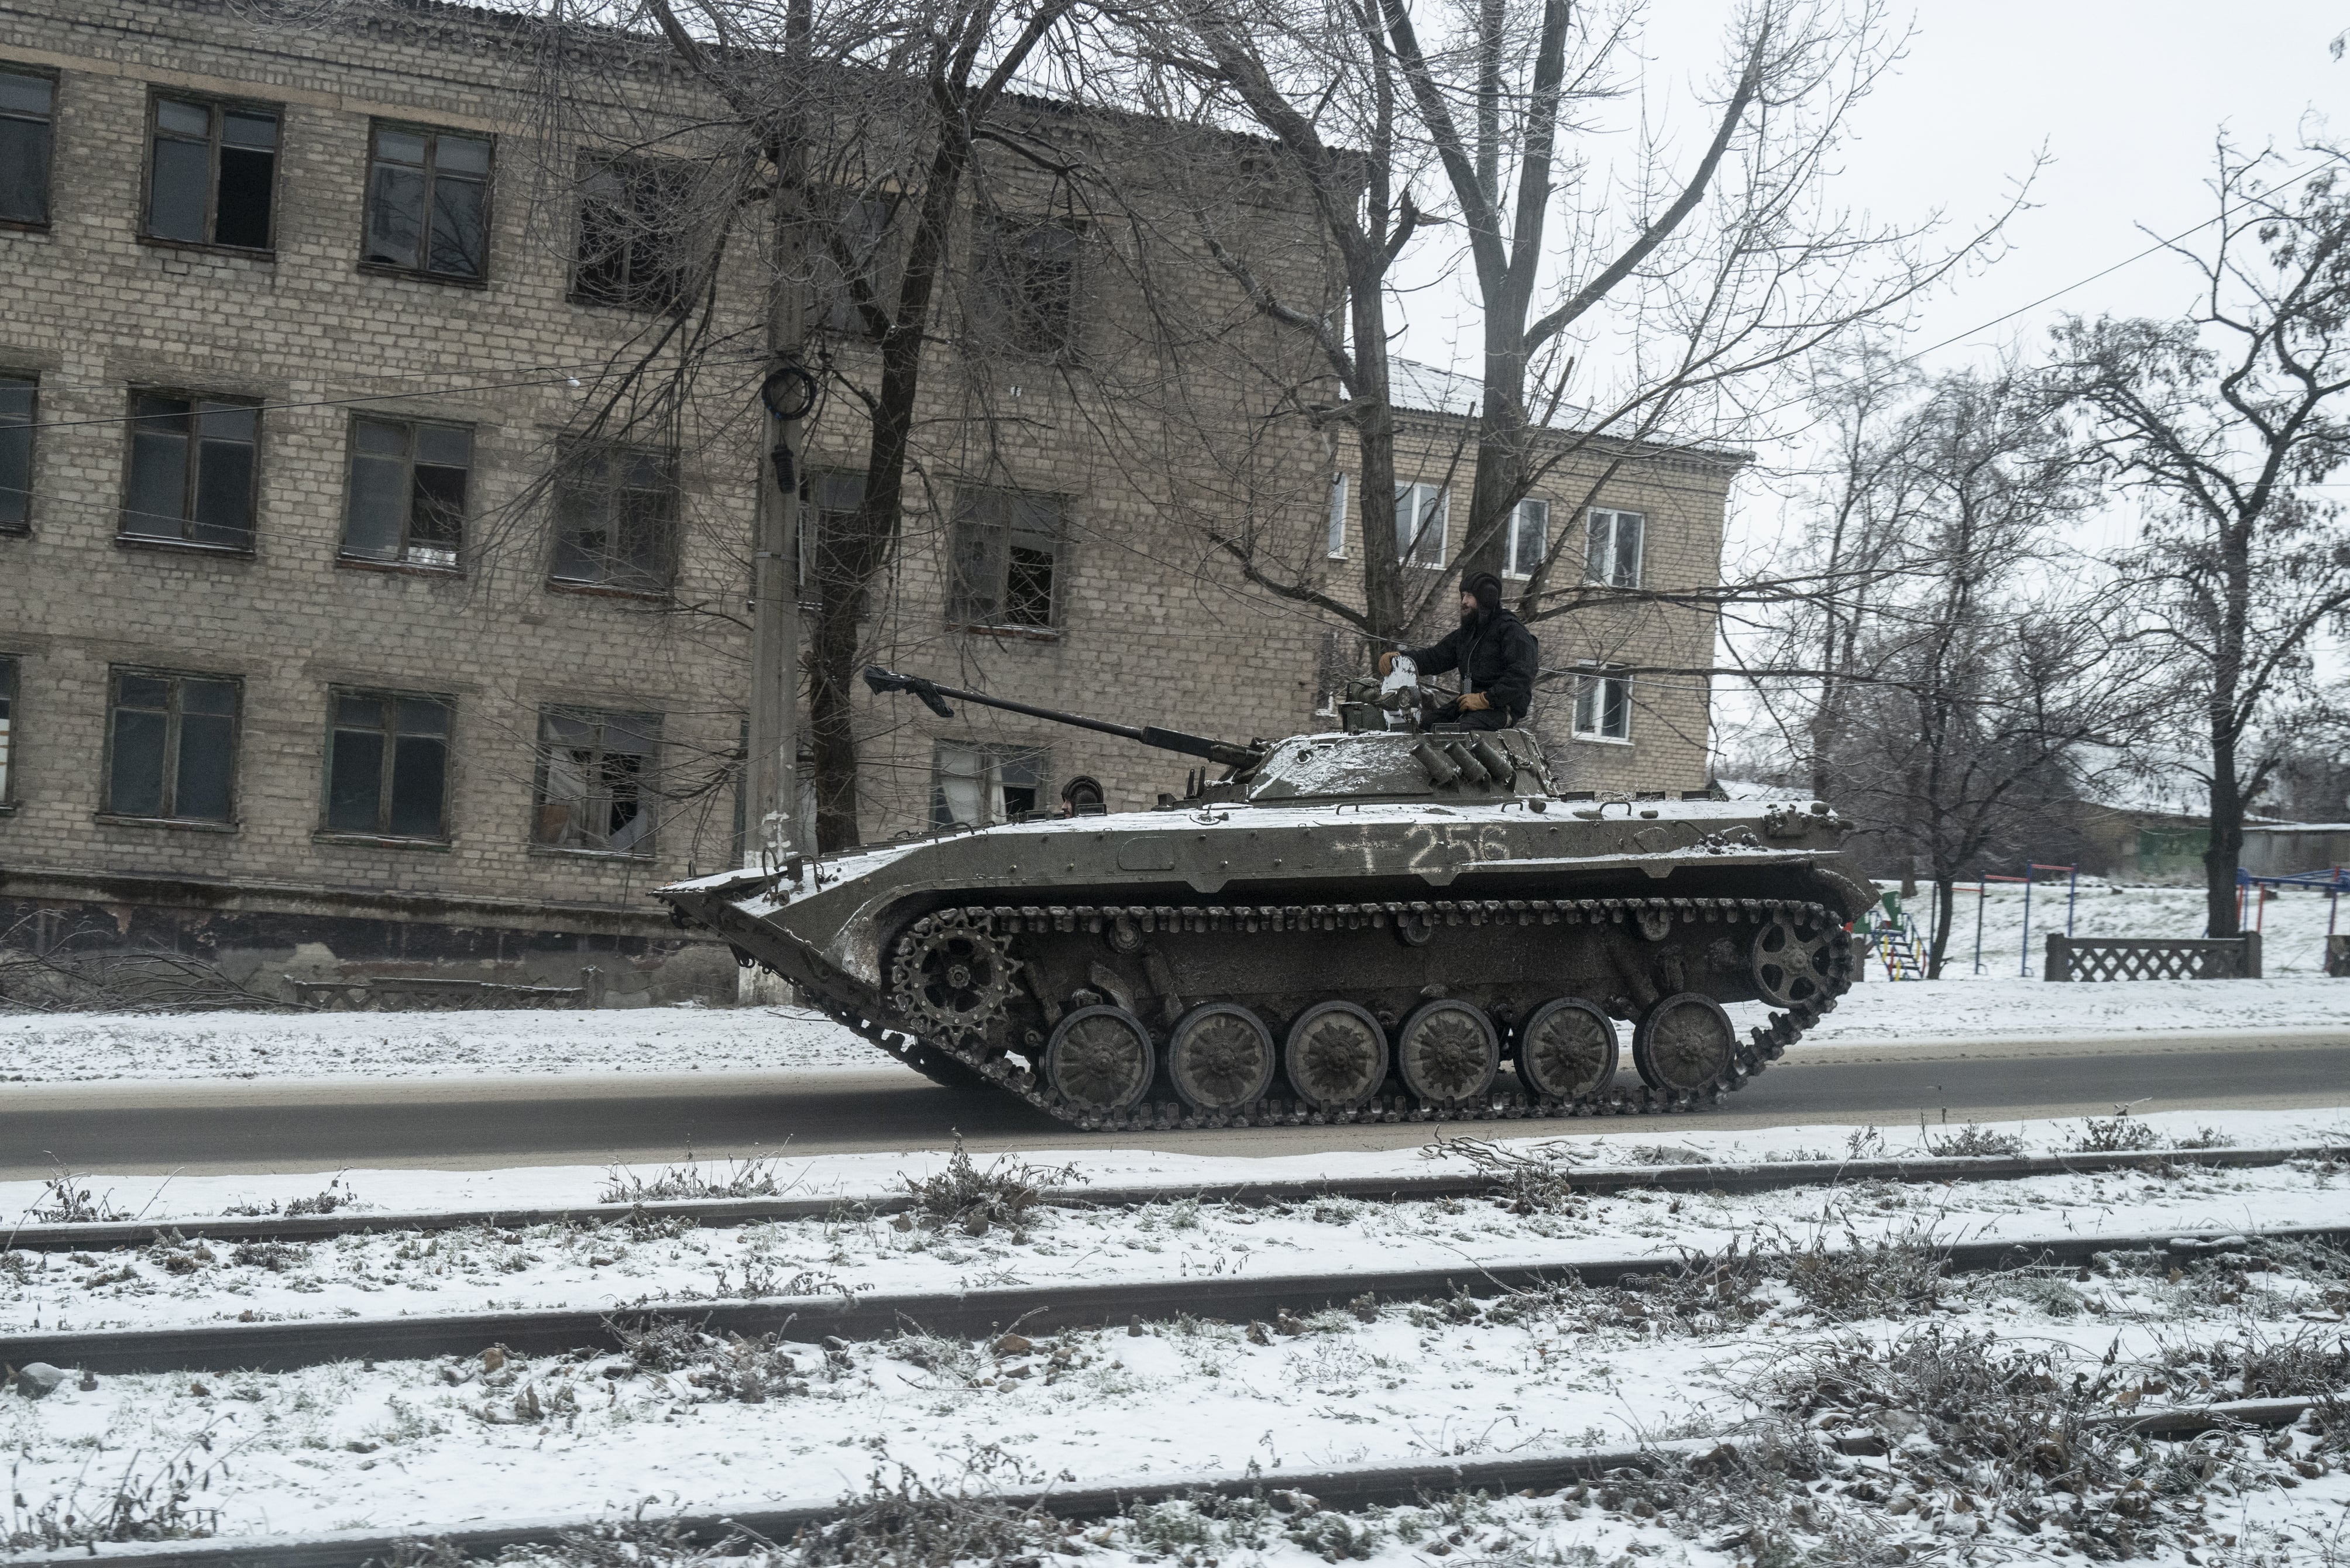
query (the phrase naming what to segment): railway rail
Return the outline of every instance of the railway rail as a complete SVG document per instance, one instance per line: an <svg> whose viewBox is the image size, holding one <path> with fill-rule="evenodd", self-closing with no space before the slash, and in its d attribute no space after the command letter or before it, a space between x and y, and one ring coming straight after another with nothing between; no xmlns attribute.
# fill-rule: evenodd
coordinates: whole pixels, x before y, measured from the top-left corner
<svg viewBox="0 0 2350 1568"><path fill-rule="evenodd" d="M112 1221L21 1224L0 1232L0 1252L102 1251L193 1239L233 1242L317 1241L349 1235L441 1231L484 1226L598 1225L643 1217L687 1219L714 1228L781 1221L831 1220L848 1213L889 1217L921 1207L915 1196L900 1192L859 1196L793 1196L671 1199L633 1203L402 1211L346 1210L322 1215L201 1216ZM2239 1169L2277 1167L2300 1159L2350 1161L2350 1144L2266 1147L2080 1152L2030 1156L1938 1157L1605 1167L1559 1166L1557 1175L1578 1193L1599 1197L1629 1190L1705 1191L1742 1194L1869 1181L1912 1183L1981 1182L2056 1175L2160 1170L2183 1166ZM1184 1199L1254 1207L1334 1198L1403 1201L1495 1196L1513 1189L1511 1179L1471 1169L1399 1176L1337 1177L1173 1185L1110 1185L1045 1189L1035 1201L1053 1207L1127 1208Z"/></svg>

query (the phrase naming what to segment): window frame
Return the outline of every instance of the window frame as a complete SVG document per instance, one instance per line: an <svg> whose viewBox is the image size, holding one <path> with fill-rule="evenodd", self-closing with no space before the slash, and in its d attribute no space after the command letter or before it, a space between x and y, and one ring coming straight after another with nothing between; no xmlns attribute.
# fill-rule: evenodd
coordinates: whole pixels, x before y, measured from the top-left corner
<svg viewBox="0 0 2350 1568"><path fill-rule="evenodd" d="M1349 484L1347 473L1342 470L1332 473L1326 521L1325 558L1338 561L1348 559L1347 549L1347 511Z"/></svg>
<svg viewBox="0 0 2350 1568"><path fill-rule="evenodd" d="M655 806L659 796L664 715L656 711L626 711L561 702L541 704L534 747L531 818L526 841L528 853L633 863L656 860L660 824ZM616 722L637 722L649 748L641 753L621 753L645 756L649 762L637 781L639 815L654 814L647 831L625 849L552 843L539 836L548 804L547 790L552 753L549 733L551 721L594 723L598 742L595 754L598 762L609 753L603 745L603 736ZM595 798L592 792L582 794L582 801Z"/></svg>
<svg viewBox="0 0 2350 1568"><path fill-rule="evenodd" d="M264 448L261 416L266 404L264 399L183 388L134 384L128 389L128 440L124 442L121 503L117 508L116 545L120 547L191 551L242 558L255 557L258 533ZM136 465L137 441L142 419L137 408L141 398L177 399L190 404L186 418L200 422L203 404L214 403L247 409L253 415L251 476L246 497L244 539L242 544L216 543L188 536L197 519L182 514L181 535L135 533L128 528ZM182 511L192 513L201 482L201 426L189 430L183 463ZM140 516L161 516L141 512Z"/></svg>
<svg viewBox="0 0 2350 1568"><path fill-rule="evenodd" d="M479 426L464 421L380 413L354 409L347 421L343 507L337 545L336 565L353 568L421 573L438 576L463 576L465 571L465 550L473 515L473 477L479 456ZM358 498L358 464L363 454L359 446L359 426L366 421L404 427L407 448L401 458L409 494L400 522L399 554L393 560L352 552L349 544L352 509ZM468 443L465 495L458 520L457 539L447 564L412 558L411 531L415 522L418 431L425 427L464 431Z"/></svg>
<svg viewBox="0 0 2350 1568"><path fill-rule="evenodd" d="M21 769L22 743L21 674L23 655L0 649L0 817L11 815L17 809L16 777Z"/></svg>
<svg viewBox="0 0 2350 1568"><path fill-rule="evenodd" d="M619 441L575 441L563 443L550 489L551 521L548 560L544 581L548 591L660 601L672 596L681 566L684 493L681 459L677 451ZM602 555L608 573L602 578L566 576L558 571L565 548L565 502L583 482L583 463L593 457L608 477L614 462L650 458L665 478L667 510L657 584L639 587L616 580L608 574L609 563L618 558L608 544ZM616 484L600 476L597 487L606 509L605 526L613 533L619 492L641 487Z"/></svg>
<svg viewBox="0 0 2350 1568"><path fill-rule="evenodd" d="M364 175L360 192L360 232L358 270L372 275L411 278L456 286L486 289L491 282L491 246L494 234L497 138L490 132L376 117L370 119ZM423 171L425 226L420 240L421 263L414 266L371 259L367 251L380 137L385 130L420 134L429 139ZM441 176L438 159L440 138L444 135L482 141L488 145L488 166L478 178L469 175L452 176L461 182L480 184L482 191L481 271L473 275L439 271L431 266L435 187Z"/></svg>
<svg viewBox="0 0 2350 1568"><path fill-rule="evenodd" d="M135 665L114 665L108 670L105 731L101 756L100 804L95 820L111 825L165 827L192 831L238 833L242 798L239 778L242 758L245 691L243 676ZM182 684L189 680L225 684L234 691L234 712L230 714L227 815L221 818L184 816L176 813L182 727ZM164 680L172 683L166 715L162 787L167 812L157 816L118 810L112 796L116 746L116 714L120 711L121 685L124 677Z"/></svg>
<svg viewBox="0 0 2350 1568"><path fill-rule="evenodd" d="M681 236L672 229L662 232L668 286L658 291L637 283L629 265L630 278L621 289L609 292L586 284L586 239L591 185L598 176L608 173L623 181L632 224L646 207L639 199L639 181L672 181L681 188L699 182L694 165L682 159L582 152L566 296L573 305L628 310L649 315L680 315L689 308L695 291L696 263L678 247ZM619 253L625 263L633 264L633 252L625 244Z"/></svg>
<svg viewBox="0 0 2350 1568"><path fill-rule="evenodd" d="M1552 507L1548 501L1532 497L1523 497L1512 510L1510 524L1504 543L1504 566L1501 575L1505 578L1529 581L1549 554L1549 514ZM1523 519L1529 507L1540 509L1542 545L1536 560L1530 565L1519 560L1519 546Z"/></svg>
<svg viewBox="0 0 2350 1568"><path fill-rule="evenodd" d="M138 240L143 244L274 261L276 257L285 161L286 105L269 101L168 88L149 85ZM211 118L207 140L207 180L204 201L206 239L192 241L152 233L156 144L161 138L160 108L166 100L203 106ZM266 113L276 127L271 151L268 227L265 243L258 247L233 244L218 241L221 167L226 115L233 112Z"/></svg>
<svg viewBox="0 0 2350 1568"><path fill-rule="evenodd" d="M1632 680L1621 663L1583 663L1576 665L1573 709L1570 715L1570 732L1574 739L1595 743L1628 746L1634 744ZM1612 686L1618 690L1622 734L1606 732L1606 688ZM1597 706L1593 726L1586 728L1586 696L1597 694Z"/></svg>
<svg viewBox="0 0 2350 1568"><path fill-rule="evenodd" d="M1087 231L1082 223L1066 217L991 211L982 213L983 243L975 248L972 280L976 292L969 324L989 350L1034 363L1065 363L1079 356L1083 336L1082 304ZM1027 329L1040 322L1045 313L1029 307L1032 297L1025 286L1035 273L1034 260L1024 248L1029 236L1049 230L1066 235L1068 246L1066 292L1059 305L1057 329L1048 343L1041 332L1032 338ZM1017 258L1017 270L1007 265Z"/></svg>
<svg viewBox="0 0 2350 1568"><path fill-rule="evenodd" d="M12 521L0 514L0 536L18 536L29 535L33 530L35 493L32 487L35 462L37 454L41 376L37 370L21 370L0 365L0 382L21 382L28 389L26 412L20 424L15 416L0 411L0 433L20 429L24 431L26 476L23 519Z"/></svg>
<svg viewBox="0 0 2350 1568"><path fill-rule="evenodd" d="M1450 484L1422 481L1398 483L1397 527L1398 566L1417 567L1442 572L1449 561ZM1415 539L1423 506L1419 498L1421 492L1434 492L1438 501L1434 535L1435 558L1430 560L1413 547L1426 541Z"/></svg>
<svg viewBox="0 0 2350 1568"><path fill-rule="evenodd" d="M450 815L453 791L454 737L457 706L455 698L448 694L333 684L328 687L326 743L321 759L319 817L314 838L328 842L420 847L448 847L454 838ZM388 827L400 731L397 728L397 704L402 701L436 703L446 716L440 737L442 752L437 833L431 835L400 834ZM379 701L385 705L384 723L376 731L386 741L379 766L376 817L379 826L372 830L334 826L331 821L337 734L346 730L360 732L362 726L343 723L338 711L345 699Z"/></svg>
<svg viewBox="0 0 2350 1568"><path fill-rule="evenodd" d="M0 230L43 234L53 229L58 99L62 89L62 73L55 68L0 59L0 73L46 80L49 84L50 99L47 110L37 121L45 130L44 155L41 171L42 216L37 219L18 219L0 215ZM35 118L26 112L0 109L0 119L32 121Z"/></svg>
<svg viewBox="0 0 2350 1568"><path fill-rule="evenodd" d="M890 274L897 268L898 216L902 202L894 195L837 190L824 226L849 254L856 270L843 269L829 243L820 249L820 275L813 290L815 330L827 337L869 343L876 341L855 297L856 285L861 282L886 313L891 303ZM865 220L878 210L879 222L868 224ZM853 213L858 222L852 237L849 217Z"/></svg>
<svg viewBox="0 0 2350 1568"><path fill-rule="evenodd" d="M957 485L953 495L947 530L945 619L950 630L1002 638L1055 641L1065 637L1068 551L1068 497L1057 493L993 485ZM1051 575L1045 620L1041 624L1001 618L1012 597L1013 550L1019 538L1047 539L1051 545ZM1003 536L996 562L1002 569L990 582L999 618L985 620L964 613L970 607L962 564L962 533L967 526L993 529ZM1003 497L1015 511L1003 522L982 522L971 515L973 504L985 497ZM1024 503L1046 503L1052 511L1050 530L1022 524L1017 510Z"/></svg>
<svg viewBox="0 0 2350 1568"><path fill-rule="evenodd" d="M1645 582L1646 514L1623 508L1593 506L1587 510L1584 581L1586 585L1638 590ZM1630 519L1638 528L1630 581L1616 581L1616 571L1621 554L1621 534L1625 519ZM1601 530L1600 518L1607 518L1607 545L1603 558L1596 548Z"/></svg>
<svg viewBox="0 0 2350 1568"><path fill-rule="evenodd" d="M1047 744L1010 742L983 742L934 736L928 818L930 831L941 832L959 827L987 827L1017 821L1039 812L1050 816L1052 807L1046 805L1052 774L1052 748ZM1007 763L1025 762L1033 766L1035 802L1024 814L1014 814L1007 809L1002 816L976 824L963 824L950 815L941 820L948 806L942 784L946 774L941 764L950 750L972 753L983 763L978 775L982 791L991 800L1003 794L1003 772Z"/></svg>

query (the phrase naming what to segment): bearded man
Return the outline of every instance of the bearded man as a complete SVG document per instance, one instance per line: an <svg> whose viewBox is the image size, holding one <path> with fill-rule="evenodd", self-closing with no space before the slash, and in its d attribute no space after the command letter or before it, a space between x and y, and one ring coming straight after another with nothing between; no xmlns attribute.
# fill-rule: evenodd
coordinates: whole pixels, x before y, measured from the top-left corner
<svg viewBox="0 0 2350 1568"><path fill-rule="evenodd" d="M1424 676L1460 670L1463 691L1458 700L1440 706L1434 717L1442 727L1462 731L1495 731L1522 724L1529 707L1540 659L1538 639L1502 601L1503 585L1493 573L1480 572L1465 576L1461 585L1460 626L1430 649L1401 650ZM1384 678L1399 654L1381 654L1378 668Z"/></svg>

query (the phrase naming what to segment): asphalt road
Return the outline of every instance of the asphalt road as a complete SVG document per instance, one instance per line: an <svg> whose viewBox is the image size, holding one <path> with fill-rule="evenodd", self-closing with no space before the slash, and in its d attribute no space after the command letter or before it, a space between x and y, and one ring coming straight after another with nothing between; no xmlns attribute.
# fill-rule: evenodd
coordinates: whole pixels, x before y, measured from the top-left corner
<svg viewBox="0 0 2350 1568"><path fill-rule="evenodd" d="M1210 1155L1282 1155L1410 1146L1436 1137L1435 1127L1417 1124L1135 1135L1099 1138L1066 1127L1004 1096L939 1088L901 1069L870 1073L643 1075L560 1078L0 1085L0 1179L46 1176L53 1167L111 1173L321 1171L352 1168L463 1168L546 1164L655 1163L681 1158L876 1151L939 1147L959 1132L974 1152L1035 1147L1148 1147ZM2350 1106L2350 1023L2340 1029L2186 1033L2065 1042L1990 1040L1919 1044L1799 1046L1721 1109L1649 1127L1736 1127L1807 1123L1913 1125L1918 1116L1991 1121L2107 1113L2125 1101L2137 1111ZM1629 1130L1630 1121L1493 1124L1496 1131Z"/></svg>

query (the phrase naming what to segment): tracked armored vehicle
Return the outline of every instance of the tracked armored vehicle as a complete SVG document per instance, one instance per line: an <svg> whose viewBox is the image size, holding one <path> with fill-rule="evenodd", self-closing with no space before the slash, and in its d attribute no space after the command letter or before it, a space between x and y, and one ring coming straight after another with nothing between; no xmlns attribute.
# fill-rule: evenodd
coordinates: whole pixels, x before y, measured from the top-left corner
<svg viewBox="0 0 2350 1568"><path fill-rule="evenodd" d="M1577 798L1558 793L1534 737L1518 730L1468 735L1367 727L1247 745L1064 714L871 670L869 685L914 695L948 717L950 696L1112 733L1213 763L1150 810L969 827L661 888L679 918L710 928L889 1055L944 1083L994 1085L1080 1127L1097 1130L1536 1116L1692 1109L1742 1086L1832 1007L1856 974L1848 925L1873 894L1836 868L1844 823L1825 805ZM1756 1001L1777 1010L1742 1039L1722 1004ZM1618 1020L1629 1021L1637 1084L1618 1082Z"/></svg>

